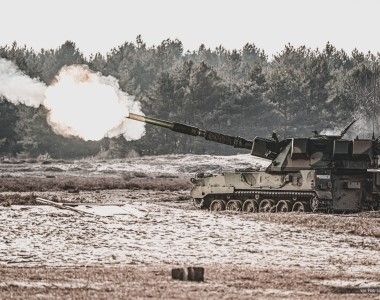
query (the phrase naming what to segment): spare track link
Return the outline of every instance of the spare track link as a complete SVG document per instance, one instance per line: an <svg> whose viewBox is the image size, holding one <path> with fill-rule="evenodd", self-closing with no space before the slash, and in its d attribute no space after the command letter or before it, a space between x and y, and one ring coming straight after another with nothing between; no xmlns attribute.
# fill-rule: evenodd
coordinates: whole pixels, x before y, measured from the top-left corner
<svg viewBox="0 0 380 300"><path fill-rule="evenodd" d="M270 191L264 190L262 191L236 191L230 196L234 197L235 196L239 198L255 198L259 197L261 198L265 197L270 198L279 198L283 197L290 198L310 198L315 196L315 193L311 192L304 192L282 191Z"/></svg>

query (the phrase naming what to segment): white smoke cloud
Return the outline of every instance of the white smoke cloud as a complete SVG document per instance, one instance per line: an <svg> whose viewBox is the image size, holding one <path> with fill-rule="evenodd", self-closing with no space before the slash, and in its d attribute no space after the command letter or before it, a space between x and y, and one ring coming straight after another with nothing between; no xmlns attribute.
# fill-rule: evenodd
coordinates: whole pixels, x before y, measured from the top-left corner
<svg viewBox="0 0 380 300"><path fill-rule="evenodd" d="M353 139L357 137L357 136L361 138L372 138L373 133L377 137L379 133L378 128L379 121L380 121L378 116L375 117L375 119L366 115L362 113L356 113L354 118L357 120L350 130L349 131L346 136L347 138L351 138Z"/></svg>
<svg viewBox="0 0 380 300"><path fill-rule="evenodd" d="M344 136L345 139L354 139L355 137L370 139L374 133L376 138L378 137L379 133L380 116L376 116L374 119L360 112L356 112L356 113L352 115L352 121L357 120L350 128ZM321 134L330 135L340 135L342 131L349 123L345 123L336 128L330 129L321 130Z"/></svg>
<svg viewBox="0 0 380 300"><path fill-rule="evenodd" d="M3 96L15 104L19 104L21 103L30 106L37 107L44 102L45 96L46 85L38 80L31 78L19 70L14 63L5 59L0 58L0 96Z"/></svg>
<svg viewBox="0 0 380 300"><path fill-rule="evenodd" d="M320 132L320 134L325 135L332 136L336 136L340 134L342 130L342 128L336 128L332 129L325 129Z"/></svg>
<svg viewBox="0 0 380 300"><path fill-rule="evenodd" d="M16 104L22 103L26 105L37 107L42 104L49 110L48 117L48 122L56 133L66 136L78 136L86 140L98 140L106 136L113 137L123 134L127 140L135 140L141 138L145 133L144 123L134 122L126 118L130 112L142 114L140 103L134 100L134 97L120 90L117 80L111 76L106 77L98 73L92 72L86 65L75 65L62 67L53 84L48 86L37 80L29 77L23 73L11 62L0 58L0 96L4 96L10 101Z"/></svg>

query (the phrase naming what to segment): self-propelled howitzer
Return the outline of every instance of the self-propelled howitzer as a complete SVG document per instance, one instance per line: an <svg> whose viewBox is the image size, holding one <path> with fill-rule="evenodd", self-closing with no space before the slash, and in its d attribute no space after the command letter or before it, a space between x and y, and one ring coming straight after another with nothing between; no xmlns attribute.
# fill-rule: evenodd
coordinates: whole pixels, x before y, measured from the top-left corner
<svg viewBox="0 0 380 300"><path fill-rule="evenodd" d="M239 148L251 150L251 155L270 160L269 166L262 170L254 170L250 168L217 174L198 174L191 180L194 185L191 194L196 205L201 208L208 208L213 211L222 210L242 210L248 212L257 212L321 211L325 212L340 211L357 211L375 209L379 209L380 203L380 170L379 166L380 144L378 139L358 139L350 140L342 138L353 124L354 120L338 135L323 135L315 132L313 137L289 138L280 141L275 133L269 138L255 137L252 141L236 136L232 136L210 131L187 125L134 114L130 114L128 118L166 128L176 132L202 137L207 140Z"/></svg>

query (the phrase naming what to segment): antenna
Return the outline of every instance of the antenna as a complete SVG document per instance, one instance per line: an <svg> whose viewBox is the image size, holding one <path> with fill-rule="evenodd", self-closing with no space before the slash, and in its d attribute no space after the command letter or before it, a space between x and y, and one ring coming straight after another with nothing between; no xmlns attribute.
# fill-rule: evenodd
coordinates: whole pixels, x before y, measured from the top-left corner
<svg viewBox="0 0 380 300"><path fill-rule="evenodd" d="M357 120L354 119L353 121L342 130L339 136L341 139L349 129Z"/></svg>
<svg viewBox="0 0 380 300"><path fill-rule="evenodd" d="M373 90L372 113L372 139L375 140L375 106L377 95L376 91L377 85L377 62L375 62L374 67L374 74L373 78L374 78Z"/></svg>

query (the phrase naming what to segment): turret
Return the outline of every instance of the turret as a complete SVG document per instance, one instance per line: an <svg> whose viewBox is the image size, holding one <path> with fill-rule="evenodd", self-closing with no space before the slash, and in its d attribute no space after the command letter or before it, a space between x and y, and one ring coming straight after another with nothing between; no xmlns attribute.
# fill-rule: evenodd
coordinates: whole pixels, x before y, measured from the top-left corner
<svg viewBox="0 0 380 300"><path fill-rule="evenodd" d="M295 171L301 169L324 169L328 168L349 169L365 169L373 166L375 157L380 154L379 140L362 140L364 139L346 140L342 138L348 130L354 123L354 121L344 128L340 134L336 135L325 135L314 132L314 137L302 138L288 138L280 141L275 133L271 138L256 137L251 141L238 136L232 136L195 127L180 123L167 121L135 114L131 114L127 117L130 119L166 128L173 131L193 136L198 136L202 137L206 140L239 148L251 150L251 155L271 160L273 161L268 167L268 171L276 172L287 171Z"/></svg>

